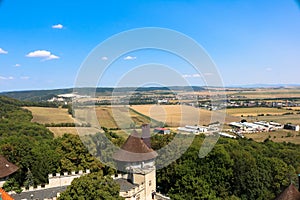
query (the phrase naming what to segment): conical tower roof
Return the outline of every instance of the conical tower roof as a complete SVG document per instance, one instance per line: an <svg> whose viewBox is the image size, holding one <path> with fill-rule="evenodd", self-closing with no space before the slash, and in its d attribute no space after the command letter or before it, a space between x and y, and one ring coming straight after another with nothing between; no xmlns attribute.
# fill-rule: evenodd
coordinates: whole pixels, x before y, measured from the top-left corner
<svg viewBox="0 0 300 200"><path fill-rule="evenodd" d="M300 200L300 193L297 189L293 184L289 184L291 185L288 187L280 194L279 195L275 200Z"/></svg>
<svg viewBox="0 0 300 200"><path fill-rule="evenodd" d="M16 172L19 168L15 165L6 160L6 158L1 155L0 156L0 178L3 178L8 176Z"/></svg>
<svg viewBox="0 0 300 200"><path fill-rule="evenodd" d="M151 148L149 148L135 130L134 130L130 136L128 137L126 141L121 148L121 149L114 154L113 158L118 161L125 162L139 162L154 159L157 157L157 153Z"/></svg>

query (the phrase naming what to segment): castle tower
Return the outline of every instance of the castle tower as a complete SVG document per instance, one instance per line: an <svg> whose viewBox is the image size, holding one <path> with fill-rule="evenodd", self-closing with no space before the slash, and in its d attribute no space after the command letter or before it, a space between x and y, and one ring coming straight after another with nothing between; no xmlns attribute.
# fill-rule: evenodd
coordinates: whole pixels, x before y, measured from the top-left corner
<svg viewBox="0 0 300 200"><path fill-rule="evenodd" d="M152 200L152 193L156 191L156 179L155 158L157 157L157 153L152 149L148 145L150 145L150 139L147 145L141 136L134 130L119 151L116 152L113 157L116 161L118 165L119 169L126 172L127 176L127 181L134 185L135 185L142 189L135 193L131 196L123 196L127 199ZM143 126L143 135L147 134L150 133L150 126ZM129 194L127 190L125 194ZM122 191L122 184L121 189Z"/></svg>

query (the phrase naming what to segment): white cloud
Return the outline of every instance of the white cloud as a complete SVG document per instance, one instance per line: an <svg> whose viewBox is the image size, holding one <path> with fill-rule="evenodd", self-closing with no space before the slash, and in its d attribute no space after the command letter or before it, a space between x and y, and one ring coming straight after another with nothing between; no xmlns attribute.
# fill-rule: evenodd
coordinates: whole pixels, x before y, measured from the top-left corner
<svg viewBox="0 0 300 200"><path fill-rule="evenodd" d="M55 24L57 25L53 25L52 28L55 29L62 29L64 26L61 24Z"/></svg>
<svg viewBox="0 0 300 200"><path fill-rule="evenodd" d="M8 54L8 52L1 48L0 49L0 54Z"/></svg>
<svg viewBox="0 0 300 200"><path fill-rule="evenodd" d="M42 60L46 60L59 59L59 57L55 55L48 51L44 50L37 50L32 52L31 52L26 55L26 57L30 57L33 58L31 57L45 58Z"/></svg>
<svg viewBox="0 0 300 200"><path fill-rule="evenodd" d="M59 59L59 57L55 55L52 54L48 57L44 59L46 60Z"/></svg>
<svg viewBox="0 0 300 200"><path fill-rule="evenodd" d="M15 78L11 76L8 77L0 76L0 80L13 80Z"/></svg>
<svg viewBox="0 0 300 200"><path fill-rule="evenodd" d="M25 80L27 80L31 78L28 76L21 76L20 79Z"/></svg>
<svg viewBox="0 0 300 200"><path fill-rule="evenodd" d="M20 67L22 65L18 64L13 65L16 67Z"/></svg>
<svg viewBox="0 0 300 200"><path fill-rule="evenodd" d="M133 56L128 56L123 59L125 60L135 60L137 58Z"/></svg>
<svg viewBox="0 0 300 200"><path fill-rule="evenodd" d="M101 60L105 61L108 60L108 57L104 56L100 58L102 59Z"/></svg>

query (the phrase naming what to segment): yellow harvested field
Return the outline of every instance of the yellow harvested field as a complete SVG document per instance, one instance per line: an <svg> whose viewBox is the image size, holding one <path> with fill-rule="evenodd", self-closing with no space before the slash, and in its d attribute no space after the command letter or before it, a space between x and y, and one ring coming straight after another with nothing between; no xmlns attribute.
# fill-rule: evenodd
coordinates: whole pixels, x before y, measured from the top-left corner
<svg viewBox="0 0 300 200"><path fill-rule="evenodd" d="M55 137L59 137L67 133L68 134L79 135L83 135L94 134L101 131L94 128L86 127L48 127L49 130L53 133Z"/></svg>
<svg viewBox="0 0 300 200"><path fill-rule="evenodd" d="M112 116L111 108L109 107L96 107L96 110L97 118L99 122L101 127L112 128L116 128L118 127L113 117Z"/></svg>
<svg viewBox="0 0 300 200"><path fill-rule="evenodd" d="M240 120L240 118L231 116L224 114L224 111L210 111L189 106L181 105L135 105L130 107L138 112L150 117L156 120L164 122L169 126L174 126L195 125L197 124L202 125L206 125L213 122L219 121L223 121L223 116L226 116L224 121L228 122ZM211 118L213 113L213 120Z"/></svg>
<svg viewBox="0 0 300 200"><path fill-rule="evenodd" d="M71 115L68 114L68 110L67 109L59 108L38 107L23 107L26 109L30 110L32 113L33 117L32 122L36 122L41 124L52 123L74 123L74 120Z"/></svg>
<svg viewBox="0 0 300 200"><path fill-rule="evenodd" d="M226 112L230 115L235 116L239 116L243 115L244 117L249 115L254 116L258 116L256 115L262 114L266 115L267 114L276 115L280 115L284 113L290 112L290 111L283 109L272 108L260 107L254 107L250 108L231 108L226 110Z"/></svg>
<svg viewBox="0 0 300 200"><path fill-rule="evenodd" d="M90 124L91 124L96 127L100 125L101 127L112 128L122 128L122 129L131 127L130 126L130 125L135 124L136 127L140 127L142 124L146 123L150 123L150 120L147 118L130 110L128 107L120 106L113 106L115 107L107 106L100 106L93 108L94 107L89 107L82 109L76 109L76 118L77 118L82 122L86 122L87 119ZM96 113L96 118L91 116L94 116Z"/></svg>
<svg viewBox="0 0 300 200"><path fill-rule="evenodd" d="M263 121L272 121L283 124L289 123L296 124L300 124L300 116L299 114L297 114L292 115L288 115L272 116L263 116L255 117L255 119ZM249 121L251 121L250 119Z"/></svg>
<svg viewBox="0 0 300 200"><path fill-rule="evenodd" d="M285 109L291 109L295 111L300 111L300 107L285 107Z"/></svg>
<svg viewBox="0 0 300 200"><path fill-rule="evenodd" d="M247 98L253 98L257 99L266 98L287 98L296 97L300 97L300 91L297 87L297 89L293 88L273 89L269 88L263 88L261 89L256 89L252 91L240 91L237 93L231 94L237 96L237 95L244 96Z"/></svg>

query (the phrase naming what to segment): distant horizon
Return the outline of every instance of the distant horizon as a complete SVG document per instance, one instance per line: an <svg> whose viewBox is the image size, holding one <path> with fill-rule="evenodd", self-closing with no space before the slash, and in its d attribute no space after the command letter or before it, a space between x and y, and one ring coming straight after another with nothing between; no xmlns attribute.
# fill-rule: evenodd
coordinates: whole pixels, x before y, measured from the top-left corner
<svg viewBox="0 0 300 200"><path fill-rule="evenodd" d="M226 87L252 85L294 85L299 83L300 43L300 11L299 2L294 0L286 0L262 1L256 0L234 1L197 1L183 0L165 1L161 0L149 1L116 1L66 2L54 0L49 3L42 1L33 2L17 0L17 1L2 1L0 8L0 91L12 91L35 90L72 87L84 61L97 46L111 37L125 31L150 27L157 27L176 31L185 35L195 41L206 52L215 65L219 75ZM146 49L128 51L117 58L110 57L109 52L127 45L126 41L110 47L100 54L95 66L103 66L109 64L109 68L101 79L100 85L115 86L125 74L136 68L146 64L159 64L167 66L173 70L184 80L191 85L205 85L205 80L217 75L205 70L210 67L202 63L206 68L198 70L183 57L160 49ZM193 54L193 49L185 48L185 43L177 42L188 53ZM140 40L136 36L130 44ZM140 79L147 77L145 73Z"/></svg>
<svg viewBox="0 0 300 200"><path fill-rule="evenodd" d="M254 88L252 89L259 88L291 88L295 87L296 88L300 87L300 82L299 84L295 84L291 83L292 84L258 84L238 85L230 85L222 87L224 88L240 88L249 89ZM79 89L90 88L100 88L107 89L126 88L134 88L136 87L128 86L117 87L109 86L99 86L95 87L68 87L54 88L34 89L14 90L4 91L0 91L0 95L4 93L17 92L23 92L38 91L42 91L61 90L73 89L77 88ZM173 85L171 86L147 86L137 87L140 88L163 88L182 87L193 87L212 88L223 88L219 86L213 86L197 85L183 86L177 85Z"/></svg>

